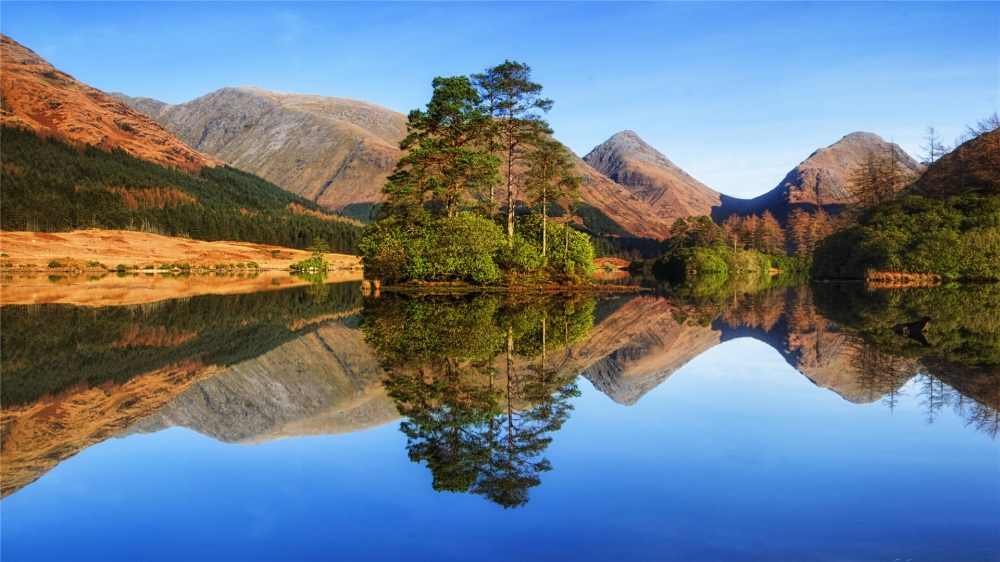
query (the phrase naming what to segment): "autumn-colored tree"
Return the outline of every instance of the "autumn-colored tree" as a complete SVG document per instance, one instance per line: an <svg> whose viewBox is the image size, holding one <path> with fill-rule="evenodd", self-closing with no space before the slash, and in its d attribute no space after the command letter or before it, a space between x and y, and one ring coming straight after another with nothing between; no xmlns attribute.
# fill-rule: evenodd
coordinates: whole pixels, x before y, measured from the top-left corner
<svg viewBox="0 0 1000 562"><path fill-rule="evenodd" d="M835 220L821 209L813 214L801 209L795 209L790 213L786 233L788 246L792 249L794 255L802 257L811 255L820 242L835 230Z"/></svg>
<svg viewBox="0 0 1000 562"><path fill-rule="evenodd" d="M733 249L743 248L744 227L742 218L737 215L731 215L723 222L721 227L722 233L727 245L732 245Z"/></svg>
<svg viewBox="0 0 1000 562"><path fill-rule="evenodd" d="M769 254L784 254L785 238L785 232L781 225L773 215L769 211L765 211L760 220L760 245L756 250Z"/></svg>
<svg viewBox="0 0 1000 562"><path fill-rule="evenodd" d="M862 212L896 196L897 192L910 182L913 178L913 174L902 165L900 159L900 150L894 143L885 148L874 148L867 152L858 168L849 180L847 186L851 193L853 200L854 211Z"/></svg>

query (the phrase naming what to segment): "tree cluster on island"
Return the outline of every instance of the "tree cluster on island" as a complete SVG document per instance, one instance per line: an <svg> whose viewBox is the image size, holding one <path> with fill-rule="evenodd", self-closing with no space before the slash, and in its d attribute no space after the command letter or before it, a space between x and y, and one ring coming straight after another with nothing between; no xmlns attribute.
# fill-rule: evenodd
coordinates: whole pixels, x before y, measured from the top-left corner
<svg viewBox="0 0 1000 562"><path fill-rule="evenodd" d="M573 229L569 224L550 221L549 208L554 202L575 200L581 182L565 146L551 138L552 130L540 114L550 111L553 101L541 97L542 86L531 81L531 68L524 64L508 61L477 74L433 79L433 94L425 109L412 110L408 117L408 135L399 144L404 153L383 189L387 202L380 207L380 218L367 228L359 247L367 278L390 284L409 282L462 282L482 285L524 282L580 282L592 274L594 253L588 236ZM518 205L524 200L534 213L518 216Z"/></svg>

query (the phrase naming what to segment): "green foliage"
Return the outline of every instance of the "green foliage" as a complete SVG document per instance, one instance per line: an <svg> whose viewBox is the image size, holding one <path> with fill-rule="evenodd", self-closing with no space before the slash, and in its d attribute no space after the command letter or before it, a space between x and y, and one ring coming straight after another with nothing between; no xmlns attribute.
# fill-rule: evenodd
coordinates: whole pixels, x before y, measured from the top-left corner
<svg viewBox="0 0 1000 562"><path fill-rule="evenodd" d="M975 191L942 199L917 196L904 196L882 203L860 217L857 225L834 233L817 248L810 273L815 278L865 279L868 271L937 274L947 278L987 280L1000 280L1000 196L992 193Z"/></svg>
<svg viewBox="0 0 1000 562"><path fill-rule="evenodd" d="M546 263L546 259L541 254L539 245L527 239L520 233L516 233L511 247L503 246L496 258L497 265L504 271L528 274L541 269Z"/></svg>
<svg viewBox="0 0 1000 562"><path fill-rule="evenodd" d="M505 273L533 274L578 280L593 273L593 251L587 236L554 222L548 224L549 255L546 259L541 256L542 227L540 215L518 217L518 227L513 246L508 248L502 228L491 220L470 212L461 212L450 218L435 216L418 207L409 207L384 217L366 229L360 248L367 278L380 280L388 284L410 281L434 282L461 281L484 285L500 283Z"/></svg>
<svg viewBox="0 0 1000 562"><path fill-rule="evenodd" d="M127 266L123 264L120 264L116 265L115 270L119 272L124 272L129 269L129 266Z"/></svg>
<svg viewBox="0 0 1000 562"><path fill-rule="evenodd" d="M106 269L106 268L101 262L92 260L87 260L86 263L86 267L98 267Z"/></svg>
<svg viewBox="0 0 1000 562"><path fill-rule="evenodd" d="M488 140L492 126L490 118L481 107L481 99L468 78L461 77L439 78L432 81L433 93L426 110L414 110L409 113L407 127L408 135L399 145L406 152L397 163L395 172L390 176L383 190L390 203L412 205L434 200L443 203L448 216L452 216L462 202L498 184L500 159L489 151Z"/></svg>
<svg viewBox="0 0 1000 562"><path fill-rule="evenodd" d="M10 229L27 227L46 232L91 228L142 230L172 236L184 235L199 240L236 240L303 248L313 240L322 239L339 252L355 253L361 230L355 225L292 212L287 207L293 203L311 210L319 210L314 203L285 191L259 177L228 167L204 168L199 176L193 176L133 157L121 150L105 151L89 146L81 150L52 138L43 139L28 131L4 126L1 130L0 157L4 165L0 175L0 221Z"/></svg>
<svg viewBox="0 0 1000 562"><path fill-rule="evenodd" d="M812 264L812 256L810 255L804 257L769 254L768 257L771 263L771 267L783 272L808 272Z"/></svg>
<svg viewBox="0 0 1000 562"><path fill-rule="evenodd" d="M53 259L48 263L48 267L51 268L62 268L66 267L66 264L65 264Z"/></svg>
<svg viewBox="0 0 1000 562"><path fill-rule="evenodd" d="M290 265L290 269L297 271L326 271L329 266L328 262L323 258L314 256ZM241 263L236 266L241 269L244 265Z"/></svg>
<svg viewBox="0 0 1000 562"><path fill-rule="evenodd" d="M425 281L464 281L482 284L496 283L502 274L493 257L504 244L503 232L494 222L472 213L462 212L450 218L432 216L418 207L412 207L378 221L366 229L360 248L366 277L392 283L414 280Z"/></svg>
<svg viewBox="0 0 1000 562"><path fill-rule="evenodd" d="M713 222L711 217L704 216L694 216L677 218L670 228L670 237L667 243L672 250L677 250L683 248L702 247L709 248L725 246L726 241L721 228Z"/></svg>

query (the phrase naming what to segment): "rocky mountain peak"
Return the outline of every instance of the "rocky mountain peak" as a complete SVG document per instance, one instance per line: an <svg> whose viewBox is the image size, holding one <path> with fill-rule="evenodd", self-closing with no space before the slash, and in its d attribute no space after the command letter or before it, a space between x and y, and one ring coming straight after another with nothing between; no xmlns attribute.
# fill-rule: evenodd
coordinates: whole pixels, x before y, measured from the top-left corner
<svg viewBox="0 0 1000 562"><path fill-rule="evenodd" d="M627 189L651 207L654 214L669 224L676 218L694 215L711 215L714 208L721 206L721 195L695 179L642 139L634 131L626 130L616 134L584 156L583 160L599 172Z"/></svg>

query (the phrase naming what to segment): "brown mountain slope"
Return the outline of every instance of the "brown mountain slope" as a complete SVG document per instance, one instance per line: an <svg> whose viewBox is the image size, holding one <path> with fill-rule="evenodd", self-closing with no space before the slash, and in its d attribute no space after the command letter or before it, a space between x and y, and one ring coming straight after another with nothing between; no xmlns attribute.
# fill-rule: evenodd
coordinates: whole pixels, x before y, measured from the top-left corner
<svg viewBox="0 0 1000 562"><path fill-rule="evenodd" d="M583 202L599 209L628 231L637 236L661 240L667 236L672 219L661 216L654 212L649 205L623 186L615 182L593 168L582 159L573 154L572 158L576 166L576 171L583 179L580 190L580 197Z"/></svg>
<svg viewBox="0 0 1000 562"><path fill-rule="evenodd" d="M280 93L251 87L222 88L184 104L168 105L146 98L131 98L122 94L115 94L134 107L155 117L192 147L212 155L237 168L256 174L292 192L312 200L329 209L340 211L350 203L375 203L381 200L381 188L400 155L398 143L406 135L406 117L402 114L367 102L342 98Z"/></svg>
<svg viewBox="0 0 1000 562"><path fill-rule="evenodd" d="M42 135L55 135L60 139L99 146L106 149L120 148L139 158L191 171L207 166L219 166L221 162L191 149L159 123L107 94L81 83L68 74L60 71L30 50L4 35L0 37L0 123L7 126L26 128Z"/></svg>
<svg viewBox="0 0 1000 562"><path fill-rule="evenodd" d="M976 188L1000 194L1000 121L994 116L992 120L984 121L976 132L977 136L963 143L928 166L922 176L908 189L911 194L933 197L945 197L959 194L970 188Z"/></svg>
<svg viewBox="0 0 1000 562"><path fill-rule="evenodd" d="M616 134L582 158L594 169L626 188L651 207L653 214L669 223L677 218L695 215L710 215L714 209L722 205L721 195L689 175L662 154L646 143L634 132L627 130Z"/></svg>
<svg viewBox="0 0 1000 562"><path fill-rule="evenodd" d="M777 187L764 194L749 200L732 200L723 213L718 213L712 217L719 220L735 212L740 215L760 214L767 210L781 220L785 220L793 208L813 210L822 205L825 211L837 213L852 200L847 184L849 179L871 151L885 151L893 148L902 166L914 173L919 173L923 167L897 145L891 144L873 133L853 132L828 147L817 150L787 174Z"/></svg>

